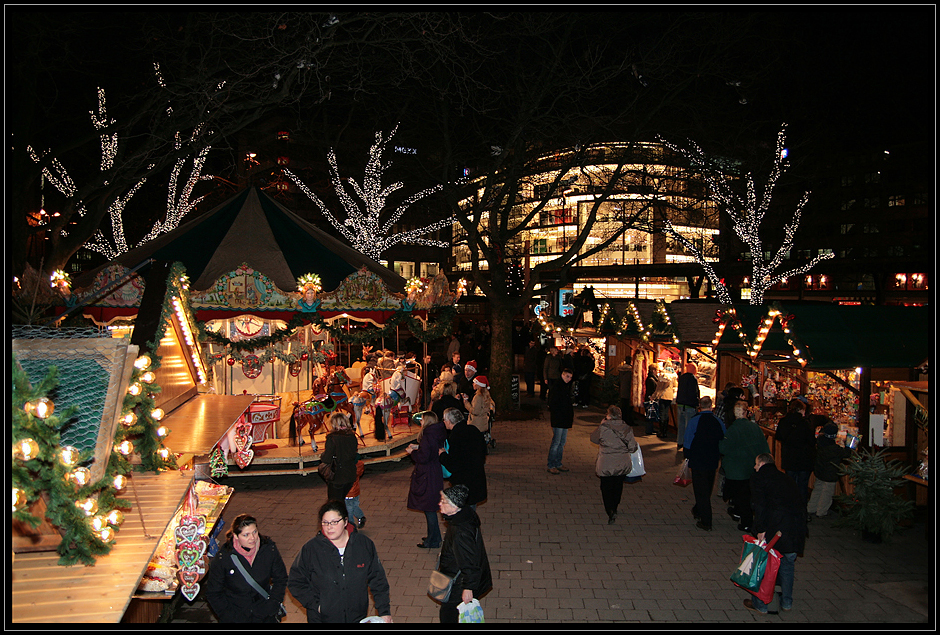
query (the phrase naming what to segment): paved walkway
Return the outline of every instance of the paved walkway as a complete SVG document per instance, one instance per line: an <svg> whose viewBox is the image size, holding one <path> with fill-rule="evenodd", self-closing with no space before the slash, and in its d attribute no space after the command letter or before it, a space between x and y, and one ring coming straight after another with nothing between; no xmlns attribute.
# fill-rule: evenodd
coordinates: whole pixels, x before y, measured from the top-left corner
<svg viewBox="0 0 940 635"><path fill-rule="evenodd" d="M617 523L608 526L593 465L597 450L588 437L604 415L599 407L576 411L576 422L568 437L563 461L572 471L555 476L546 473L546 457L551 436L544 405L539 419L494 424L497 445L487 460L489 500L478 507L495 587L482 601L487 622L540 623L765 623L779 628L796 623L880 623L928 625L928 597L932 597L932 539L928 542L922 521L879 546L863 542L856 531L834 528L829 518L812 521L804 557L797 560L793 611L761 616L742 607L748 594L728 581L742 550L741 534L719 497L713 497L714 531L697 530L691 515L692 489L673 486L676 463L675 443L638 435L648 473L640 484L626 485ZM435 566L439 550L419 550L415 545L425 533L424 515L404 508L412 469L410 460L370 466L362 480L361 506L368 519L364 533L374 540L391 584L393 617L397 624L438 622L438 606L426 596L428 572ZM228 520L247 512L259 518L261 532L275 539L288 567L304 543L318 530L315 513L325 498L325 484L315 476L229 477L224 482L237 488L224 513ZM194 605L181 604L173 622L204 622L215 621L198 597ZM305 622L305 610L288 594L286 623Z"/></svg>

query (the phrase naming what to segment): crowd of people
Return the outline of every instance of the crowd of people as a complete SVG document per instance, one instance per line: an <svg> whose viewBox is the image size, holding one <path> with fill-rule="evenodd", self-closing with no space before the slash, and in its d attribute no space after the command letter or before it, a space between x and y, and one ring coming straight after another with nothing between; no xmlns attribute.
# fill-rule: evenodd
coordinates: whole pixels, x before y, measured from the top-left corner
<svg viewBox="0 0 940 635"><path fill-rule="evenodd" d="M780 609L791 610L795 560L803 552L809 518L829 512L840 463L850 451L836 443L837 427L825 418L818 438L805 399L793 399L775 434L782 448L782 472L776 466L764 433L751 416L745 390L728 384L714 403L710 396L700 396L695 364L687 364L671 395L654 364L643 386L647 434L666 437L668 419L660 411L676 402L677 452L688 462L694 498L692 513L696 527L707 532L713 529L712 496L718 474L720 493L739 529L761 538L782 532L776 548L783 555L778 580L782 590ZM327 482L326 501L319 510L319 532L303 546L288 572L274 542L259 533L256 519L245 514L235 519L224 546L214 560L206 580L206 596L221 622L277 622L286 588L306 610L308 622L359 622L367 617L371 592L378 619L392 622L388 582L374 543L359 531L367 522L359 504L359 480L364 470L355 435L358 418L334 412L321 460L334 468ZM476 506L487 499L486 463L488 426L495 407L481 363L463 356L456 336L448 346L448 360L435 367L429 409L415 416L421 426L416 441L405 448L414 465L406 499L406 508L425 514L426 534L416 543L419 549L441 549L437 570L454 580L450 595L440 603L440 622L458 622L459 608L490 591L493 583ZM528 342L523 356L527 394L546 401L551 432L546 469L551 476L568 472L562 457L577 406L587 406L594 361L589 349L543 347L534 339ZM610 405L589 440L598 446L595 467L608 524L615 524L624 489L641 453L632 428L636 414L621 386L620 405ZM384 400L376 385L408 368L408 360L383 355L369 357L362 382L380 421ZM747 608L765 614L768 606L755 597L744 602ZM817 477L810 497L807 483L812 473Z"/></svg>

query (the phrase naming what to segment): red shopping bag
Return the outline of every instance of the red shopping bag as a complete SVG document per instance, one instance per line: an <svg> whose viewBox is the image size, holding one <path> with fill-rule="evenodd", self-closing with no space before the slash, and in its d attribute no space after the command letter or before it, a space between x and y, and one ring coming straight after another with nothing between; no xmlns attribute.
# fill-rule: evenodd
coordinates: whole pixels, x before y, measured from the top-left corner
<svg viewBox="0 0 940 635"><path fill-rule="evenodd" d="M738 568L732 576L732 582L737 586L746 590L766 604L772 601L781 558L780 554L772 548L782 534L778 531L768 544L762 544L755 537L748 535L742 536L745 544L742 553L742 561ZM756 589L751 586L745 586L738 581L741 577L742 569L751 565L760 568L754 560L756 555L760 555L760 551L766 553L766 561L761 563L763 570L759 585Z"/></svg>
<svg viewBox="0 0 940 635"><path fill-rule="evenodd" d="M692 478L690 469L688 466L688 459L685 459L682 464L672 484L683 487L687 486L692 483Z"/></svg>

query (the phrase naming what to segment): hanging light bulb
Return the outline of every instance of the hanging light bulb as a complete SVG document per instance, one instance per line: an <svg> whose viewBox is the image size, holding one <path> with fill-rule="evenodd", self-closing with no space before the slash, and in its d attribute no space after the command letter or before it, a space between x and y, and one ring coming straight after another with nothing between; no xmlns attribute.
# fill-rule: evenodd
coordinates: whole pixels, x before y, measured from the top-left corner
<svg viewBox="0 0 940 635"><path fill-rule="evenodd" d="M147 384L152 383L155 379L155 374L151 371L146 371L140 376L140 380Z"/></svg>
<svg viewBox="0 0 940 635"><path fill-rule="evenodd" d="M151 417L156 421L161 421L165 414L161 408L156 408L151 411Z"/></svg>
<svg viewBox="0 0 940 635"><path fill-rule="evenodd" d="M80 466L71 472L68 477L79 486L83 486L90 482L91 477L88 469Z"/></svg>
<svg viewBox="0 0 940 635"><path fill-rule="evenodd" d="M129 440L125 440L120 443L115 445L114 450L125 456L131 453L134 449L133 444Z"/></svg>
<svg viewBox="0 0 940 635"><path fill-rule="evenodd" d="M31 438L27 438L19 441L14 445L14 455L15 457L24 461L28 461L38 456L39 452L39 447L36 441Z"/></svg>
<svg viewBox="0 0 940 635"><path fill-rule="evenodd" d="M130 426L137 422L137 414L131 411L120 420L126 426Z"/></svg>
<svg viewBox="0 0 940 635"><path fill-rule="evenodd" d="M114 477L113 484L116 490L122 490L126 487L127 481L126 476L119 474Z"/></svg>
<svg viewBox="0 0 940 635"><path fill-rule="evenodd" d="M152 361L148 354L144 354L137 358L133 365L139 370L145 370L151 365Z"/></svg>
<svg viewBox="0 0 940 635"><path fill-rule="evenodd" d="M165 460L169 458L169 454L170 454L168 449L164 447L161 447L157 452L157 453L161 458Z"/></svg>
<svg viewBox="0 0 940 635"><path fill-rule="evenodd" d="M83 510L87 516L91 516L95 514L98 509L98 505L96 500L92 498L87 498L81 501L76 501L75 506Z"/></svg>
<svg viewBox="0 0 940 635"><path fill-rule="evenodd" d="M115 533L113 529L109 526L102 529L98 534L99 539L106 543L111 541L114 537Z"/></svg>
<svg viewBox="0 0 940 635"><path fill-rule="evenodd" d="M128 387L128 393L134 396L140 395L142 391L142 387L139 383L135 383Z"/></svg>
<svg viewBox="0 0 940 635"><path fill-rule="evenodd" d="M65 466L70 467L74 466L78 461L81 453L75 448L71 446L65 446L59 450L59 459Z"/></svg>
<svg viewBox="0 0 940 635"><path fill-rule="evenodd" d="M35 400L28 402L24 405L24 410L28 413L41 419L45 419L53 413L54 409L54 405L52 401L45 397L42 397Z"/></svg>
<svg viewBox="0 0 940 635"><path fill-rule="evenodd" d="M100 515L95 515L91 520L91 526L96 533L99 532L104 528L108 526L107 520L104 516Z"/></svg>
<svg viewBox="0 0 940 635"><path fill-rule="evenodd" d="M161 426L157 428L156 433L158 437L164 437L168 434L169 430L164 426Z"/></svg>
<svg viewBox="0 0 940 635"><path fill-rule="evenodd" d="M123 523L124 518L124 514L120 510L114 509L106 515L107 522L112 525L117 526Z"/></svg>
<svg viewBox="0 0 940 635"><path fill-rule="evenodd" d="M21 489L14 487L12 489L12 511L14 512L21 508L25 506L27 502L27 497L25 492Z"/></svg>

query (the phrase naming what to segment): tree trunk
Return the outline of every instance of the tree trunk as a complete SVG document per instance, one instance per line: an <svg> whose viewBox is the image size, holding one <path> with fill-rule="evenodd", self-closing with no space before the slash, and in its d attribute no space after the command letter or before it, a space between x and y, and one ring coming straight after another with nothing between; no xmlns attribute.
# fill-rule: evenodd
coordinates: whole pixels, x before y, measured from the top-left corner
<svg viewBox="0 0 940 635"><path fill-rule="evenodd" d="M519 311L518 299L510 298L490 298L490 315L491 341L489 380L491 395L495 403L497 413L512 409L510 380L514 370L514 356L512 346L512 320Z"/></svg>

